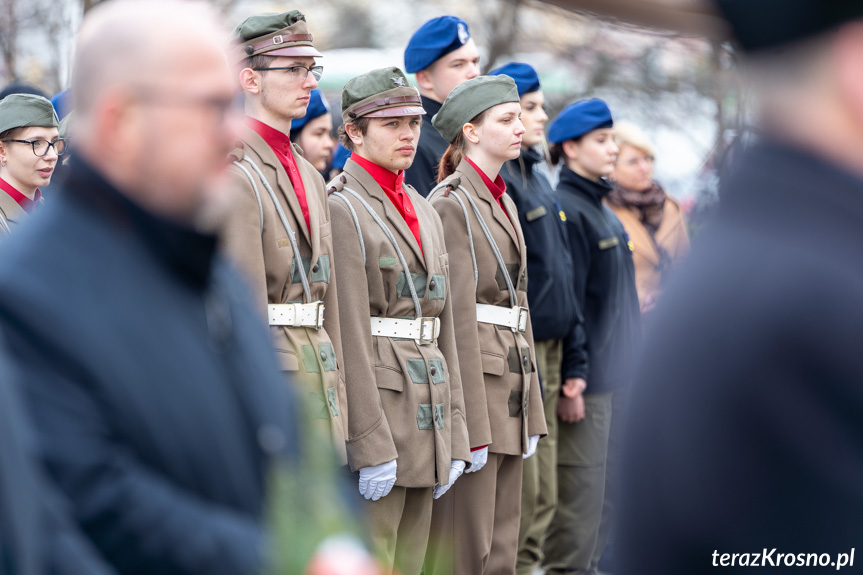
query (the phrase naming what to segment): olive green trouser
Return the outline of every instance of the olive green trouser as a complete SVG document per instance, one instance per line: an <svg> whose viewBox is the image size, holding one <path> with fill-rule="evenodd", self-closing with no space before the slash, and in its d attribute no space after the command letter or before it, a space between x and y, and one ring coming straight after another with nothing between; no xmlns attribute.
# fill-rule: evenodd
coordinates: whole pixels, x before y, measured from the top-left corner
<svg viewBox="0 0 863 575"><path fill-rule="evenodd" d="M359 496L364 511L374 549L387 575L394 572L403 575L420 575L429 539L433 498L433 488L409 488L394 486L389 494L376 501L367 500ZM353 475L358 478L358 474Z"/></svg>
<svg viewBox="0 0 863 575"><path fill-rule="evenodd" d="M543 545L544 558L543 563L547 575L574 574L594 575L602 553L609 528L601 529L604 506L611 510L610 503L606 505L606 473L611 464L608 454L613 408L613 398L615 391L585 395L585 419L575 424L559 423L557 480L558 484L558 505Z"/></svg>
<svg viewBox="0 0 863 575"><path fill-rule="evenodd" d="M557 475L557 440L558 428L557 407L561 384L562 340L535 341L535 351L538 369L544 388L544 412L548 433L539 443L535 455L524 461L519 542L516 575L533 575L534 566L540 563L542 559L541 547L543 538L554 514L558 498Z"/></svg>

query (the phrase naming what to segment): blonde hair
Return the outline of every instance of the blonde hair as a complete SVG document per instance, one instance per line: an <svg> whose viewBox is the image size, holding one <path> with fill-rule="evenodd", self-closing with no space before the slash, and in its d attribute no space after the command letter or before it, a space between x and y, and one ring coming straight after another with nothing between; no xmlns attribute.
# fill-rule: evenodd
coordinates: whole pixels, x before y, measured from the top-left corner
<svg viewBox="0 0 863 575"><path fill-rule="evenodd" d="M623 145L628 145L635 148L652 157L655 155L653 145L644 132L635 124L623 121L621 122L615 122L613 129L615 142L621 149Z"/></svg>

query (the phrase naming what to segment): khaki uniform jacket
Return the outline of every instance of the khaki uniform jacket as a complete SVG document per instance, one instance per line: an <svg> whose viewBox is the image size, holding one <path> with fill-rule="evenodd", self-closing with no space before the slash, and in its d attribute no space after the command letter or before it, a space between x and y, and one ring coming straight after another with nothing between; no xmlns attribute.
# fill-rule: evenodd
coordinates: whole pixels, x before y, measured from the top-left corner
<svg viewBox="0 0 863 575"><path fill-rule="evenodd" d="M663 283L660 255L649 232L642 223L637 209L618 206L607 202L608 206L617 216L623 225L633 245L633 255L636 285L640 304L643 305L647 295L659 296ZM656 242L666 250L674 264L678 264L689 252L690 243L682 210L677 202L668 196L664 206L664 214L662 222L655 236Z"/></svg>
<svg viewBox="0 0 863 575"><path fill-rule="evenodd" d="M293 147L297 165L305 186L310 218L310 233L288 175L270 146L252 129L247 127L243 131L242 147L231 154L242 159L244 155L258 166L274 191L294 233L309 283L311 300L323 300L325 307L324 328L270 326L270 331L281 368L292 376L294 381L302 386L301 394L306 400L310 418L328 428L341 464L346 462L343 415L346 398L342 372L342 352L338 317L336 272L333 260L332 230L323 179L311 164L302 158L299 147ZM260 198L260 206L248 175L235 165L229 168L230 186L237 191L233 208L222 222L220 231L227 253L251 283L257 307L266 318L268 304L305 303L301 277L288 235L269 193L255 170L245 161L240 161L254 179Z"/></svg>
<svg viewBox="0 0 863 575"><path fill-rule="evenodd" d="M457 179L474 199L498 246L517 292L517 305L528 308L526 250L515 204L506 193L500 198L508 213L503 212L475 169L464 159L455 171L429 199L441 218L450 255L455 325L471 448L488 445L491 452L510 455L526 453L528 436L547 434L536 364L530 319L524 334L491 324L476 322L476 303L511 307L507 286L492 249L463 191L456 189L466 207L472 235L478 271L478 285L474 283L473 263L464 212L455 197L444 193L445 185Z"/></svg>
<svg viewBox="0 0 863 575"><path fill-rule="evenodd" d="M7 225L11 233L17 225L30 216L13 198L0 189L0 221L0 239L8 235L6 228ZM6 226L2 225L4 221Z"/></svg>
<svg viewBox="0 0 863 575"><path fill-rule="evenodd" d="M342 191L357 215L365 249L365 263L353 215L341 198L331 195L329 200L334 226L334 241L343 288L339 292L340 322L343 340L350 343L345 349L348 427L347 452L352 471L397 459L397 486L419 488L447 482L452 459L470 462L468 436L452 311L452 293L443 229L437 213L411 186L404 186L414 206L419 222L422 252L402 215L369 173L349 159L341 176L332 181L328 190L349 188L365 199L393 234L405 259L420 302L423 317L439 317L440 333L437 344L419 345L415 341L371 335L370 317L415 318L416 311L396 249L363 205L348 192Z"/></svg>

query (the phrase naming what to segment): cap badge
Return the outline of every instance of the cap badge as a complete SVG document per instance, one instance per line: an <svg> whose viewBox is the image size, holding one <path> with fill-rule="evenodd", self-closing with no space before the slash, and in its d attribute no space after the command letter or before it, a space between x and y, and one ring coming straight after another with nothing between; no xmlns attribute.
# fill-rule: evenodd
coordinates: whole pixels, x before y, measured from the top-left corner
<svg viewBox="0 0 863 575"><path fill-rule="evenodd" d="M466 43L470 37L466 27L463 23L458 23L457 28L458 37L461 44Z"/></svg>
<svg viewBox="0 0 863 575"><path fill-rule="evenodd" d="M392 77L391 79L397 87L405 87L405 79L401 77Z"/></svg>

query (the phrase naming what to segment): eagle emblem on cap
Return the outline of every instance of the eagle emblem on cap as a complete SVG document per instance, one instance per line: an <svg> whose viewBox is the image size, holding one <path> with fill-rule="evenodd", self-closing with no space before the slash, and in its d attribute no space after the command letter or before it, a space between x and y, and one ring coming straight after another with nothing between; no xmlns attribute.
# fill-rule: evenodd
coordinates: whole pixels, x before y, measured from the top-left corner
<svg viewBox="0 0 863 575"><path fill-rule="evenodd" d="M457 28L457 32L460 43L463 44L467 42L470 37L466 27L463 23L458 23Z"/></svg>
<svg viewBox="0 0 863 575"><path fill-rule="evenodd" d="M397 87L405 87L405 79L401 77L392 77L391 79Z"/></svg>

